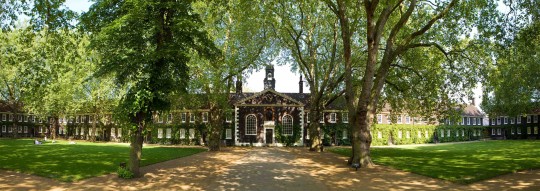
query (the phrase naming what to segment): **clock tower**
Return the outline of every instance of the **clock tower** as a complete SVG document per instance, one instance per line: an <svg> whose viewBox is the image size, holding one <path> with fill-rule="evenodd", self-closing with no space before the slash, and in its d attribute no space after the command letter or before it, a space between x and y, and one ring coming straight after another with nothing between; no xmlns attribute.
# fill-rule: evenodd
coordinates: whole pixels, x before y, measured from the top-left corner
<svg viewBox="0 0 540 191"><path fill-rule="evenodd" d="M270 89L275 90L275 82L274 73L274 69L273 65L267 65L265 71L266 69L266 73L264 81L264 89Z"/></svg>

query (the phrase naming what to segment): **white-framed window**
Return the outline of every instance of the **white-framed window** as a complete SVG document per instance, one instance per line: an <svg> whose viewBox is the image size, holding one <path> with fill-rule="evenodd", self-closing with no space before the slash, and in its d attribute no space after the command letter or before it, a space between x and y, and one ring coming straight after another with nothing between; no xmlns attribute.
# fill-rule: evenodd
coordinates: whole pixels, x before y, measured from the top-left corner
<svg viewBox="0 0 540 191"><path fill-rule="evenodd" d="M342 119L343 123L348 123L348 112L343 112L342 115Z"/></svg>
<svg viewBox="0 0 540 191"><path fill-rule="evenodd" d="M179 131L180 135L180 139L185 139L186 131L184 128L181 128Z"/></svg>
<svg viewBox="0 0 540 191"><path fill-rule="evenodd" d="M122 137L122 128L118 128L118 137Z"/></svg>
<svg viewBox="0 0 540 191"><path fill-rule="evenodd" d="M517 116L516 120L516 124L521 124L521 116Z"/></svg>
<svg viewBox="0 0 540 191"><path fill-rule="evenodd" d="M477 118L477 125L482 125L482 118Z"/></svg>
<svg viewBox="0 0 540 191"><path fill-rule="evenodd" d="M466 136L465 135L465 130L462 130L462 137Z"/></svg>
<svg viewBox="0 0 540 191"><path fill-rule="evenodd" d="M538 123L538 115L534 115L533 117L533 121L534 123Z"/></svg>
<svg viewBox="0 0 540 191"><path fill-rule="evenodd" d="M448 137L451 137L451 130L447 130L447 133Z"/></svg>
<svg viewBox="0 0 540 191"><path fill-rule="evenodd" d="M87 130L86 132L86 127L82 127L81 130L80 135L82 135L86 134Z"/></svg>
<svg viewBox="0 0 540 191"><path fill-rule="evenodd" d="M2 131L4 134L7 130L7 129L6 125L2 125Z"/></svg>
<svg viewBox="0 0 540 191"><path fill-rule="evenodd" d="M447 117L445 120L445 124L448 125L450 125L450 121Z"/></svg>
<svg viewBox="0 0 540 191"><path fill-rule="evenodd" d="M28 127L26 126L24 126L24 130L23 131L24 133L28 133Z"/></svg>
<svg viewBox="0 0 540 191"><path fill-rule="evenodd" d="M491 124L494 125L496 125L496 121L495 120L497 119L493 118L491 120Z"/></svg>
<svg viewBox="0 0 540 191"><path fill-rule="evenodd" d="M74 129L76 130L75 135L79 135L79 128L77 127Z"/></svg>
<svg viewBox="0 0 540 191"><path fill-rule="evenodd" d="M39 133L43 133L43 128L45 127L39 127ZM11 133L11 128L9 128L9 129Z"/></svg>
<svg viewBox="0 0 540 191"><path fill-rule="evenodd" d="M378 124L382 124L382 115L381 114L377 114L377 122Z"/></svg>
<svg viewBox="0 0 540 191"><path fill-rule="evenodd" d="M534 134L538 134L538 127L534 127Z"/></svg>
<svg viewBox="0 0 540 191"><path fill-rule="evenodd" d="M529 134L530 136L531 132L531 127L527 127L527 134Z"/></svg>
<svg viewBox="0 0 540 191"><path fill-rule="evenodd" d="M502 134L501 129L502 128L498 128L497 131L497 135L501 135Z"/></svg>
<svg viewBox="0 0 540 191"><path fill-rule="evenodd" d="M23 120L24 122L28 122L28 116L24 115L23 116Z"/></svg>
<svg viewBox="0 0 540 191"><path fill-rule="evenodd" d="M466 125L470 125L471 124L471 120L470 122L471 118L469 117L464 117L464 119L468 120L466 121Z"/></svg>
<svg viewBox="0 0 540 191"><path fill-rule="evenodd" d="M477 136L476 132L478 131L474 130L473 131L473 136Z"/></svg>
<svg viewBox="0 0 540 191"><path fill-rule="evenodd" d="M195 120L196 117L194 113L190 113L190 123L195 123L195 122L196 118Z"/></svg>
<svg viewBox="0 0 540 191"><path fill-rule="evenodd" d="M319 123L324 123L325 121L325 116L323 112L322 111L320 115L320 119Z"/></svg>
<svg viewBox="0 0 540 191"><path fill-rule="evenodd" d="M208 120L208 112L203 112L202 115L202 120L204 123L208 122L209 118Z"/></svg>
<svg viewBox="0 0 540 191"><path fill-rule="evenodd" d="M501 121L501 117L497 117L497 125L501 125L502 124Z"/></svg>
<svg viewBox="0 0 540 191"><path fill-rule="evenodd" d="M61 124L65 121L64 120L61 116L59 119L59 123Z"/></svg>
<svg viewBox="0 0 540 191"><path fill-rule="evenodd" d="M527 115L527 123L531 123L531 115Z"/></svg>
<svg viewBox="0 0 540 191"><path fill-rule="evenodd" d="M39 120L39 123L43 123L43 119L41 117Z"/></svg>
<svg viewBox="0 0 540 191"><path fill-rule="evenodd" d="M406 131L406 138L409 139L410 139L410 131Z"/></svg>
<svg viewBox="0 0 540 191"><path fill-rule="evenodd" d="M406 124L410 124L411 122L410 116L406 115L408 116L405 116L405 122Z"/></svg>
<svg viewBox="0 0 540 191"><path fill-rule="evenodd" d="M400 129L398 132L398 138L401 139L402 137L402 131Z"/></svg>
<svg viewBox="0 0 540 191"><path fill-rule="evenodd" d="M166 138L171 138L172 130L171 128L167 128L166 131Z"/></svg>
<svg viewBox="0 0 540 191"><path fill-rule="evenodd" d="M18 116L18 122L22 122L22 115L20 113Z"/></svg>
<svg viewBox="0 0 540 191"><path fill-rule="evenodd" d="M231 123L232 121L232 112L226 112L225 115L225 119L226 123Z"/></svg>
<svg viewBox="0 0 540 191"><path fill-rule="evenodd" d="M508 124L508 117L504 117L504 124Z"/></svg>
<svg viewBox="0 0 540 191"><path fill-rule="evenodd" d="M76 116L76 123L79 123L80 121L80 117L78 116Z"/></svg>
<svg viewBox="0 0 540 191"><path fill-rule="evenodd" d="M32 119L35 124L37 121L36 116L32 116Z"/></svg>
<svg viewBox="0 0 540 191"><path fill-rule="evenodd" d="M382 132L378 131L377 132L377 137L378 139L382 139Z"/></svg>
<svg viewBox="0 0 540 191"><path fill-rule="evenodd" d="M184 112L182 112L181 115L181 123L185 123L187 119L187 114Z"/></svg>
<svg viewBox="0 0 540 191"><path fill-rule="evenodd" d="M173 114L171 113L169 113L167 117L167 122L170 123L173 121Z"/></svg>
<svg viewBox="0 0 540 191"><path fill-rule="evenodd" d="M425 130L424 134L425 132L425 137L428 138L429 138L429 135L427 130Z"/></svg>
<svg viewBox="0 0 540 191"><path fill-rule="evenodd" d="M294 135L293 134L293 119L291 115L290 115L287 114L282 117L283 127L282 131L283 135L290 136Z"/></svg>
<svg viewBox="0 0 540 191"><path fill-rule="evenodd" d="M93 123L94 121L94 115L90 115L89 118L89 123Z"/></svg>
<svg viewBox="0 0 540 191"><path fill-rule="evenodd" d="M516 131L519 136L521 133L521 128L519 126Z"/></svg>
<svg viewBox="0 0 540 191"><path fill-rule="evenodd" d="M476 125L477 119L478 118L472 118L472 125Z"/></svg>
<svg viewBox="0 0 540 191"><path fill-rule="evenodd" d="M246 116L246 123L245 135L256 135L257 120L255 115L254 114L250 114Z"/></svg>
<svg viewBox="0 0 540 191"><path fill-rule="evenodd" d="M17 128L17 132L20 133L22 133L22 126L18 126Z"/></svg>
<svg viewBox="0 0 540 191"><path fill-rule="evenodd" d="M421 131L417 131L417 136L418 138L422 138L422 135Z"/></svg>
<svg viewBox="0 0 540 191"><path fill-rule="evenodd" d="M459 137L459 130L456 130L456 137Z"/></svg>
<svg viewBox="0 0 540 191"><path fill-rule="evenodd" d="M115 128L111 128L111 137L116 137L116 129Z"/></svg>
<svg viewBox="0 0 540 191"><path fill-rule="evenodd" d="M158 133L157 138L161 139L162 137L163 139L163 129L162 128L158 128Z"/></svg>
<svg viewBox="0 0 540 191"><path fill-rule="evenodd" d="M402 122L402 116L401 115L397 115L397 124L401 124Z"/></svg>
<svg viewBox="0 0 540 191"><path fill-rule="evenodd" d="M342 132L342 139L348 139L348 136L347 131L345 128Z"/></svg>
<svg viewBox="0 0 540 191"><path fill-rule="evenodd" d="M513 126L511 129L511 135L514 135L515 133Z"/></svg>
<svg viewBox="0 0 540 191"><path fill-rule="evenodd" d="M306 112L306 119L307 123L310 123L310 113L308 112Z"/></svg>
<svg viewBox="0 0 540 191"><path fill-rule="evenodd" d="M8 114L9 116L8 117L8 121L13 121L14 116L12 115L14 114Z"/></svg>
<svg viewBox="0 0 540 191"><path fill-rule="evenodd" d="M232 139L232 129L228 129L230 128L226 129L225 135L226 133L226 139Z"/></svg>
<svg viewBox="0 0 540 191"><path fill-rule="evenodd" d="M337 119L337 114L335 113L330 113L330 123L336 123Z"/></svg>
<svg viewBox="0 0 540 191"><path fill-rule="evenodd" d="M7 119L6 114L3 113L2 116L2 121L6 121Z"/></svg>
<svg viewBox="0 0 540 191"><path fill-rule="evenodd" d="M194 139L195 137L195 129L191 128L190 130L189 128L189 137L190 139Z"/></svg>
<svg viewBox="0 0 540 191"><path fill-rule="evenodd" d="M510 118L510 124L514 124L514 118L512 118L514 117Z"/></svg>
<svg viewBox="0 0 540 191"><path fill-rule="evenodd" d="M391 124L391 119L390 115L384 115L384 116L387 120L386 119L387 123L387 124Z"/></svg>
<svg viewBox="0 0 540 191"><path fill-rule="evenodd" d="M496 135L496 131L493 127L492 130L491 135Z"/></svg>
<svg viewBox="0 0 540 191"><path fill-rule="evenodd" d="M440 137L445 137L445 135L444 130L440 130Z"/></svg>
<svg viewBox="0 0 540 191"><path fill-rule="evenodd" d="M163 123L164 122L163 119L164 116L160 115L162 114L157 114L156 116L158 119L158 123Z"/></svg>
<svg viewBox="0 0 540 191"><path fill-rule="evenodd" d="M64 128L63 127L59 127L59 134L62 135L64 134Z"/></svg>

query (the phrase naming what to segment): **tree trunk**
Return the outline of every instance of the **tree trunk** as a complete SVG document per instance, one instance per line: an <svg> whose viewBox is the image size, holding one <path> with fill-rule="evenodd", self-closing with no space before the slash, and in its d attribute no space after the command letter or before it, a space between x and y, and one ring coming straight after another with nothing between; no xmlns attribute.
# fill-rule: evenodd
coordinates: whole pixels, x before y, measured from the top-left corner
<svg viewBox="0 0 540 191"><path fill-rule="evenodd" d="M96 115L93 115L93 120L92 127L90 133L90 140L91 142L95 142L96 140L96 124L98 121Z"/></svg>
<svg viewBox="0 0 540 191"><path fill-rule="evenodd" d="M209 114L209 129L210 131L207 138L208 140L208 147L209 151L220 151L221 149L221 143L220 145L221 138L221 134L223 130L223 126L222 115L223 114L222 109L217 107L219 105L217 104L211 104L211 106Z"/></svg>
<svg viewBox="0 0 540 191"><path fill-rule="evenodd" d="M320 120L320 111L318 107L313 104L310 109L310 121L311 119L309 126L310 146L309 150L315 152L321 152L322 150L322 141L320 132L321 130L319 122ZM311 102L314 103L316 102Z"/></svg>
<svg viewBox="0 0 540 191"><path fill-rule="evenodd" d="M52 128L50 132L51 132L51 139L54 140L56 139L56 129L58 126L58 118L59 117L55 116L53 118L52 124Z"/></svg>
<svg viewBox="0 0 540 191"><path fill-rule="evenodd" d="M131 137L130 150L130 156L129 167L130 171L134 174L134 177L141 177L140 168L140 164L142 153L143 141L144 119L144 113L142 112L138 112L134 120L135 121L137 125L136 129Z"/></svg>

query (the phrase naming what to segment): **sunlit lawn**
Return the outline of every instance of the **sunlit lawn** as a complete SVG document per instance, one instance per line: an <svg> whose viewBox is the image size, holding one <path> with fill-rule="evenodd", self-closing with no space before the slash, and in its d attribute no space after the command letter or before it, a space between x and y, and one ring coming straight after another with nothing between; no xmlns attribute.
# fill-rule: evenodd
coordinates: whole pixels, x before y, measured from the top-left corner
<svg viewBox="0 0 540 191"><path fill-rule="evenodd" d="M74 181L105 174L111 173L116 171L120 162L128 162L129 145L125 144L105 143L77 142L77 144L70 144L66 141L59 141L56 143L46 143L42 145L34 145L33 140L25 139L14 140L10 139L0 139L0 168L3 169L21 172L57 179L63 181ZM187 156L204 151L206 149L198 148L148 147L150 146L143 147L142 166L153 164L173 159Z"/></svg>
<svg viewBox="0 0 540 191"><path fill-rule="evenodd" d="M407 171L427 176L448 180L454 182L466 184L494 177L500 175L528 169L540 169L540 141L528 140L505 140L503 141L490 141L443 145L413 146L408 146L396 148L372 148L372 159L377 164ZM331 151L339 154L350 156L351 148L332 148Z"/></svg>

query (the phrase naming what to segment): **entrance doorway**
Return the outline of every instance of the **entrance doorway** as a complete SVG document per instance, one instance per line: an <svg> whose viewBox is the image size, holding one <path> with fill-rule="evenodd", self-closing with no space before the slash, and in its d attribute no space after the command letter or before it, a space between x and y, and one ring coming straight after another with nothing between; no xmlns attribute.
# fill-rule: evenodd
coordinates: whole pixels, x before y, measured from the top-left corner
<svg viewBox="0 0 540 191"><path fill-rule="evenodd" d="M273 134L274 132L273 131L275 130L271 129L265 129L266 133L265 131L265 138L266 144L273 144Z"/></svg>

